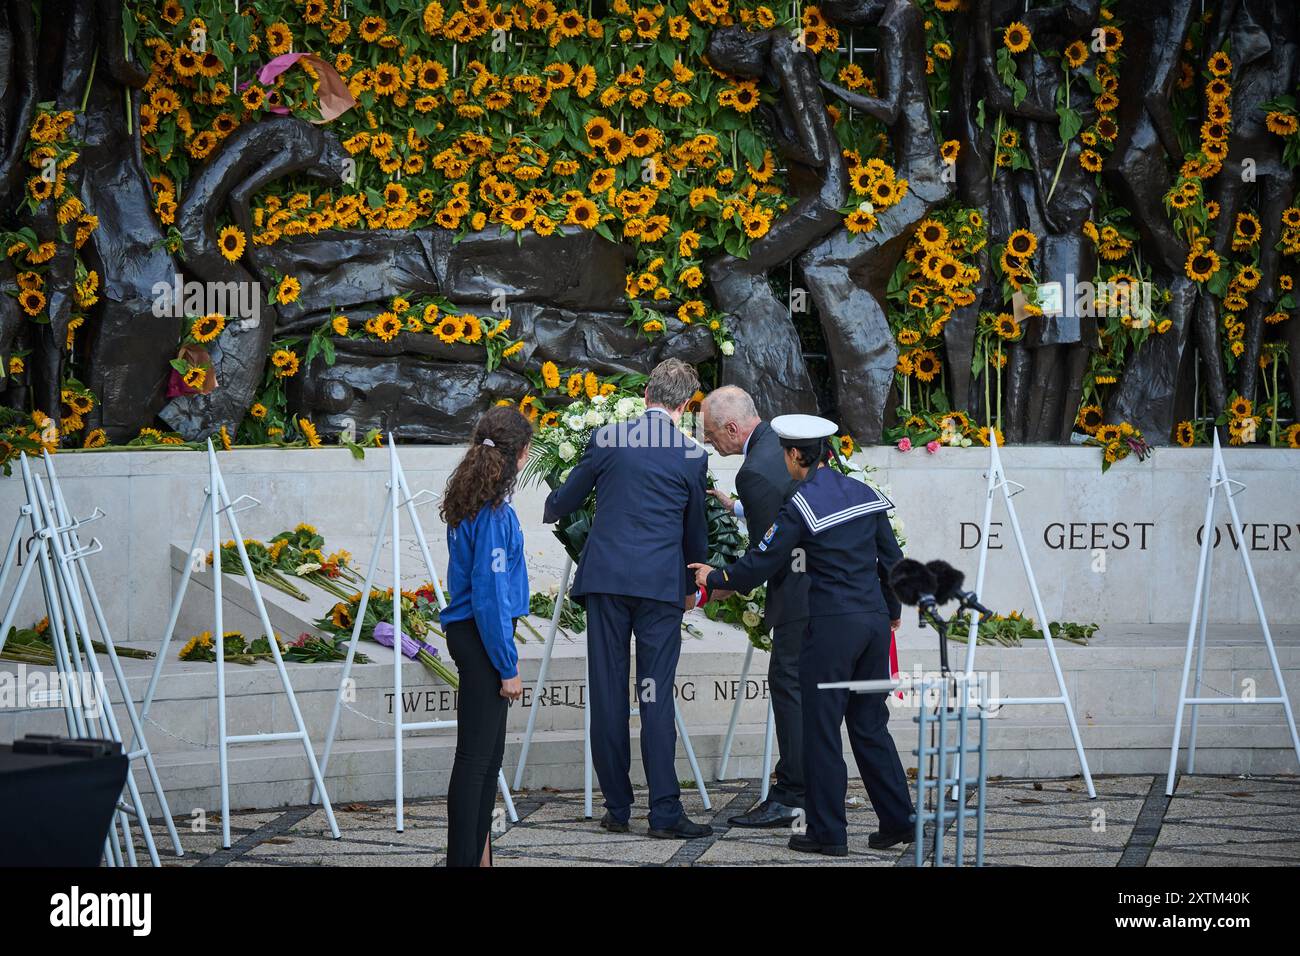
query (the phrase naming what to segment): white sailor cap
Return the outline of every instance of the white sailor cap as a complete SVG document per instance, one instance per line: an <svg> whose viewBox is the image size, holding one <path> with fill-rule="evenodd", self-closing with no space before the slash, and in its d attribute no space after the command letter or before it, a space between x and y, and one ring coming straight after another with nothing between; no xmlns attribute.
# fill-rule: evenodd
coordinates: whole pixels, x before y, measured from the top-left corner
<svg viewBox="0 0 1300 956"><path fill-rule="evenodd" d="M789 414L776 417L771 422L771 426L784 445L806 444L836 435L838 431L836 423L822 417L804 414Z"/></svg>

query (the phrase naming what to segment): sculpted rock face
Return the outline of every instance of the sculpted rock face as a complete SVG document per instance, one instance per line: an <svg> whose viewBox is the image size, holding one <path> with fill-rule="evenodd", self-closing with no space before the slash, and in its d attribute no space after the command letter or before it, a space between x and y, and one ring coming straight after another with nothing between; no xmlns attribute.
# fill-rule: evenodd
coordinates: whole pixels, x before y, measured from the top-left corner
<svg viewBox="0 0 1300 956"><path fill-rule="evenodd" d="M878 26L883 83L879 97L862 96L824 81L822 85L850 106L870 114L888 127L897 176L908 181L908 191L901 201L880 212L875 230L857 236L841 226L805 253L799 261L816 305L828 346L840 426L862 441L875 442L881 438L898 352L885 308L886 287L915 227L935 205L952 195L928 113L924 17L908 0L843 0L824 7L829 18L844 24Z"/></svg>
<svg viewBox="0 0 1300 956"><path fill-rule="evenodd" d="M489 374L481 365L455 362L433 362L407 354L377 362L373 355L339 351L334 366L327 366L319 357L304 374L291 379L287 394L291 407L311 408L314 422L322 433L352 432L359 438L372 428L390 431L401 441L447 443L465 440L468 427L500 397L519 401L531 387L525 377L501 368Z"/></svg>
<svg viewBox="0 0 1300 956"><path fill-rule="evenodd" d="M300 173L339 183L345 154L333 135L304 121L288 117L273 117L239 128L227 138L187 188L176 218L176 227L182 239L184 266L195 279L206 283L255 289L261 293L255 301L266 302L267 276L255 276L240 264L227 261L219 250L217 223L225 208L247 236L253 233L249 204L252 195L264 185L283 176ZM230 321L211 350L217 388L209 394L182 395L172 400L160 413L160 417L188 439L204 438L226 425L233 431L251 404L262 379L275 326L275 309L263 305L257 315Z"/></svg>

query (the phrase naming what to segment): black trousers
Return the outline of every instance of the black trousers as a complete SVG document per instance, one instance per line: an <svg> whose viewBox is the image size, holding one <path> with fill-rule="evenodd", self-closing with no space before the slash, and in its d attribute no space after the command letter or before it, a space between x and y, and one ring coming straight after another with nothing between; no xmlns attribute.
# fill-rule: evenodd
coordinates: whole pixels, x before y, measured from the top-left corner
<svg viewBox="0 0 1300 956"><path fill-rule="evenodd" d="M616 821L628 822L633 800L630 772L629 689L630 641L634 631L636 639L636 693L641 725L640 748L649 790L649 825L657 830L673 826L683 814L675 762L676 738L674 688L681 643L682 606L650 599L598 593L587 595L589 691L588 706L592 707L592 759L607 809Z"/></svg>
<svg viewBox="0 0 1300 956"><path fill-rule="evenodd" d="M501 679L487 654L473 619L446 625L447 643L459 674L457 742L448 795L448 833L447 866L479 867L491 829L499 774L503 758L509 701L500 695Z"/></svg>
<svg viewBox="0 0 1300 956"><path fill-rule="evenodd" d="M852 753L883 832L895 832L908 828L912 805L900 759L887 727L889 716L886 694L856 694L845 690L819 690L818 683L888 678L890 633L888 617L882 613L862 613L811 617L799 665L803 702L807 837L825 845L847 845L846 797L847 773L842 750L841 726L847 722Z"/></svg>
<svg viewBox="0 0 1300 956"><path fill-rule="evenodd" d="M769 790L769 799L790 807L804 807L803 722L798 662L808 624L808 618L778 624L773 629L773 646L769 661L768 688L771 699L779 757L774 770L776 780Z"/></svg>

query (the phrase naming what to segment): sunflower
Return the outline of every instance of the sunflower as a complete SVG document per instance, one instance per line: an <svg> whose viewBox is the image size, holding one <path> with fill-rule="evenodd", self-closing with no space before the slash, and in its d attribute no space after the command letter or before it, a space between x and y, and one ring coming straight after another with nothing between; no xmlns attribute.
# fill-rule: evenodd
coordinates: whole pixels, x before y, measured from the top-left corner
<svg viewBox="0 0 1300 956"><path fill-rule="evenodd" d="M242 256L246 245L246 236L237 226L231 225L222 229L219 234L219 245L222 256L230 262L234 262Z"/></svg>
<svg viewBox="0 0 1300 956"><path fill-rule="evenodd" d="M995 324L995 330L997 335L1001 338L1009 341L1017 339L1020 335L1021 331L1020 327L1014 316L1008 313L1001 313L996 317Z"/></svg>
<svg viewBox="0 0 1300 956"><path fill-rule="evenodd" d="M1066 47L1065 56L1068 63L1071 68L1077 68L1083 65L1088 59L1088 50L1086 44L1080 40L1075 40Z"/></svg>
<svg viewBox="0 0 1300 956"><path fill-rule="evenodd" d="M1076 419L1076 423L1084 433L1091 435L1096 435L1103 422L1103 413L1100 405L1090 404L1081 406Z"/></svg>
<svg viewBox="0 0 1300 956"><path fill-rule="evenodd" d="M439 322L435 328L435 335L443 342L449 344L456 342L461 333L461 324L455 316L447 315Z"/></svg>
<svg viewBox="0 0 1300 956"><path fill-rule="evenodd" d="M299 358L293 351L286 349L277 349L272 353L271 361L279 378L289 378L296 374L299 369Z"/></svg>
<svg viewBox="0 0 1300 956"><path fill-rule="evenodd" d="M1008 238L1006 248L1013 255L1019 258L1028 258L1034 254L1038 246L1038 239L1034 233L1026 229L1016 229Z"/></svg>
<svg viewBox="0 0 1300 956"><path fill-rule="evenodd" d="M848 214L845 218L845 225L849 232L859 234L869 232L875 229L877 225L877 217L872 213L859 209Z"/></svg>
<svg viewBox="0 0 1300 956"><path fill-rule="evenodd" d="M942 367L942 363L934 352L929 350L919 350L912 355L912 364L916 378L923 382L930 382L938 376Z"/></svg>
<svg viewBox="0 0 1300 956"><path fill-rule="evenodd" d="M960 151L960 143L956 140L948 140L942 144L940 152L945 163L952 164L956 162Z"/></svg>
<svg viewBox="0 0 1300 956"><path fill-rule="evenodd" d="M1269 131L1280 136L1289 136L1297 132L1300 125L1293 114L1272 111L1267 114L1266 125Z"/></svg>
<svg viewBox="0 0 1300 956"><path fill-rule="evenodd" d="M1013 149L1018 148L1020 141L1020 136L1019 131L1013 128L1010 128L1003 131L999 139L1000 145L1006 149Z"/></svg>
<svg viewBox="0 0 1300 956"><path fill-rule="evenodd" d="M1220 51L1213 54L1208 60L1206 64L1206 68L1213 76L1220 77L1226 76L1230 74L1232 70L1232 61L1226 53Z"/></svg>
<svg viewBox="0 0 1300 956"><path fill-rule="evenodd" d="M1191 447L1195 442L1195 430L1191 421L1183 421L1178 423L1175 429L1174 439L1177 444L1182 447Z"/></svg>
<svg viewBox="0 0 1300 956"><path fill-rule="evenodd" d="M1288 447L1295 449L1300 447L1300 422L1289 426L1283 434Z"/></svg>
<svg viewBox="0 0 1300 956"><path fill-rule="evenodd" d="M191 335L197 343L207 343L216 339L224 328L226 318L220 313L210 313L195 320L191 328Z"/></svg>
<svg viewBox="0 0 1300 956"><path fill-rule="evenodd" d="M1238 396L1231 401L1229 405L1229 409L1232 415L1237 418L1243 418L1251 416L1253 411L1253 405L1251 401L1243 397Z"/></svg>
<svg viewBox="0 0 1300 956"><path fill-rule="evenodd" d="M19 304L25 313L31 316L37 315L46 306L46 297L41 291L34 289L29 289L21 292L18 297Z"/></svg>
<svg viewBox="0 0 1300 956"><path fill-rule="evenodd" d="M559 370L555 363L551 361L546 361L541 368L541 373L544 384L549 389L553 390L559 388L560 379Z"/></svg>
<svg viewBox="0 0 1300 956"><path fill-rule="evenodd" d="M1032 34L1028 27L1020 21L1014 21L1004 31L1003 40L1005 47L1012 53L1021 53L1028 48L1032 40Z"/></svg>
<svg viewBox="0 0 1300 956"><path fill-rule="evenodd" d="M593 229L599 224L600 216L598 208L590 199L580 198L570 204L564 220L564 224L577 225L586 229Z"/></svg>
<svg viewBox="0 0 1300 956"><path fill-rule="evenodd" d="M1000 447L1005 445L1005 440L1003 434L999 428L993 428L990 434L989 426L980 426L976 432L976 439L984 446L989 446L991 443L990 439L991 435L996 438L997 443Z"/></svg>
<svg viewBox="0 0 1300 956"><path fill-rule="evenodd" d="M917 229L917 239L928 248L938 248L947 242L949 233L945 225L935 220L927 218L921 222Z"/></svg>
<svg viewBox="0 0 1300 956"><path fill-rule="evenodd" d="M1096 173L1101 171L1103 163L1102 157L1096 151L1089 149L1085 149L1080 153L1079 161L1082 168L1086 171Z"/></svg>
<svg viewBox="0 0 1300 956"><path fill-rule="evenodd" d="M1206 249L1201 251L1193 251L1189 254L1185 263L1185 273L1189 279L1199 282L1204 282L1214 275L1220 268L1220 261L1218 255L1212 250Z"/></svg>
<svg viewBox="0 0 1300 956"><path fill-rule="evenodd" d="M301 291L301 284L299 280L292 276L285 276L281 280L277 289L277 302L281 304L286 304L294 302L298 297Z"/></svg>
<svg viewBox="0 0 1300 956"><path fill-rule="evenodd" d="M298 419L297 423L303 436L311 448L319 448L322 444L315 426L311 421L304 417Z"/></svg>
<svg viewBox="0 0 1300 956"><path fill-rule="evenodd" d="M1102 443L1107 444L1118 441L1122 436L1120 426L1112 424L1099 425L1094 434L1095 438Z"/></svg>
<svg viewBox="0 0 1300 956"><path fill-rule="evenodd" d="M469 343L476 343L481 340L483 333L481 322L476 315L466 313L461 316L460 333L462 341ZM509 320L505 319L503 324L509 326Z"/></svg>

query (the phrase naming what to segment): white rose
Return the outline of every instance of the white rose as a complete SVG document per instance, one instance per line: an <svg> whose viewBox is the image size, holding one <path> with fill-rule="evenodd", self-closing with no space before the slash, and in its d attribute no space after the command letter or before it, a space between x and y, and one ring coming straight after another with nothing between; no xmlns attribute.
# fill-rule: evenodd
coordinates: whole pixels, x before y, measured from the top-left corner
<svg viewBox="0 0 1300 956"><path fill-rule="evenodd" d="M597 409L592 409L585 414L584 419L584 424L591 426L598 426L604 423L604 415Z"/></svg>
<svg viewBox="0 0 1300 956"><path fill-rule="evenodd" d="M726 341L719 347L722 354L726 356L730 356L734 354L735 348L734 342Z"/></svg>
<svg viewBox="0 0 1300 956"><path fill-rule="evenodd" d="M577 453L577 450L573 444L567 441L562 441L557 449L557 453L561 460L568 462L573 460Z"/></svg>
<svg viewBox="0 0 1300 956"><path fill-rule="evenodd" d="M599 394L591 398L591 403L596 406L604 405L608 399L607 395Z"/></svg>
<svg viewBox="0 0 1300 956"><path fill-rule="evenodd" d="M561 483L567 481L573 469L571 468L566 468L560 473L559 479Z"/></svg>
<svg viewBox="0 0 1300 956"><path fill-rule="evenodd" d="M745 626L749 628L754 628L758 626L761 621L760 615L751 611L747 610L742 613L742 621Z"/></svg>
<svg viewBox="0 0 1300 956"><path fill-rule="evenodd" d="M615 412L618 417L624 419L631 417L634 413L636 403L634 399L630 397L623 397L617 403L615 407Z"/></svg>

